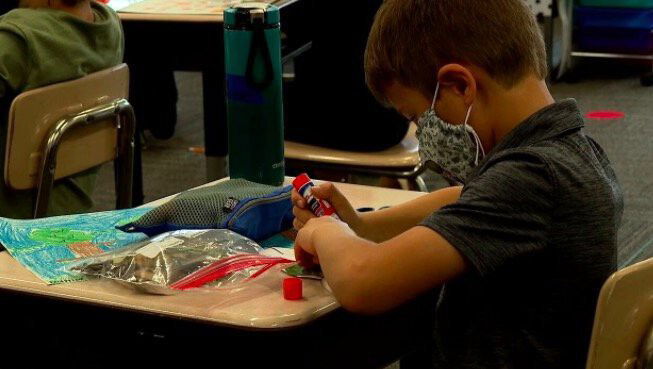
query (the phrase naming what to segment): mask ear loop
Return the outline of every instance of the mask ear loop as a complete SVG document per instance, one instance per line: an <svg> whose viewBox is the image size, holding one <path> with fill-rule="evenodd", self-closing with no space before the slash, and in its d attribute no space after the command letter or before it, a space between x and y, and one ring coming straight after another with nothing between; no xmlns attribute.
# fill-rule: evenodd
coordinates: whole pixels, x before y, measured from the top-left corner
<svg viewBox="0 0 653 369"><path fill-rule="evenodd" d="M474 138L474 143L476 147L475 165L478 165L479 159L482 158L478 155L481 154L483 158L485 156L485 152L480 139L475 130L468 125L468 121L470 117L473 105L469 106L464 123L465 128L467 132L471 132Z"/></svg>
<svg viewBox="0 0 653 369"><path fill-rule="evenodd" d="M477 147L477 155L476 159L475 164L478 165L480 158L481 160L484 156L485 158L485 152L481 141L479 137L475 131L473 131L473 134L475 138ZM480 153L482 154L479 158L479 147L480 149Z"/></svg>
<svg viewBox="0 0 653 369"><path fill-rule="evenodd" d="M440 84L439 85L439 81L436 86L436 88L432 102L431 109L433 112L434 110L436 101L438 96Z"/></svg>

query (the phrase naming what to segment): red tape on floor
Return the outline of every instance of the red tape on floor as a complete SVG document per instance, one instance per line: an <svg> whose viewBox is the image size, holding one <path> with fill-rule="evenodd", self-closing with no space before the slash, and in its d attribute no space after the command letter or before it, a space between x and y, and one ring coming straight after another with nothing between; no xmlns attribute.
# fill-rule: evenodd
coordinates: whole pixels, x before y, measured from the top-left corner
<svg viewBox="0 0 653 369"><path fill-rule="evenodd" d="M595 111L587 113L586 116L587 119L600 120L606 120L621 119L625 117L625 113L617 111L611 111L605 110L607 111Z"/></svg>

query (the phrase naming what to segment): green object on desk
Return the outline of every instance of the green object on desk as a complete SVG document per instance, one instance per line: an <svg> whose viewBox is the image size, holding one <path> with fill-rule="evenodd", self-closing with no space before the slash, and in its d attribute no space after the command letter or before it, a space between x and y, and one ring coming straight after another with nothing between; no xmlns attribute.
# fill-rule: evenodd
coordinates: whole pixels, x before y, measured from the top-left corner
<svg viewBox="0 0 653 369"><path fill-rule="evenodd" d="M298 264L295 264L282 270L286 274L292 277L312 279L320 280L324 278L322 271L318 268L316 269L312 269L308 270Z"/></svg>
<svg viewBox="0 0 653 369"><path fill-rule="evenodd" d="M58 228L50 229L46 228L44 229L38 229L32 230L30 237L35 241L45 243L52 245L64 245L75 242L89 242L93 240L93 235L91 232L79 231L63 228Z"/></svg>
<svg viewBox="0 0 653 369"><path fill-rule="evenodd" d="M231 178L243 178L253 182L271 185L282 185L284 178L284 148L281 57L280 43L280 16L278 7L265 3L249 2L226 9L224 13L224 32L228 134L229 148L229 173Z"/></svg>

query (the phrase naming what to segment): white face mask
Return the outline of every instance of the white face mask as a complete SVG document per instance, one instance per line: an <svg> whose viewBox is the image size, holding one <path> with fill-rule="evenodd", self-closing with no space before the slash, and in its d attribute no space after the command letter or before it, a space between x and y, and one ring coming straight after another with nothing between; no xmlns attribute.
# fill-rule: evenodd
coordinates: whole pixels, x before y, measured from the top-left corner
<svg viewBox="0 0 653 369"><path fill-rule="evenodd" d="M435 104L439 90L438 82L431 107L418 120L418 129L416 134L419 142L419 155L423 164L431 167L435 166L434 170L446 177L459 183L464 184L467 177L478 164L485 154L481 141L474 129L467 124L472 110L472 105L468 110L463 125L455 125L444 121L435 113Z"/></svg>

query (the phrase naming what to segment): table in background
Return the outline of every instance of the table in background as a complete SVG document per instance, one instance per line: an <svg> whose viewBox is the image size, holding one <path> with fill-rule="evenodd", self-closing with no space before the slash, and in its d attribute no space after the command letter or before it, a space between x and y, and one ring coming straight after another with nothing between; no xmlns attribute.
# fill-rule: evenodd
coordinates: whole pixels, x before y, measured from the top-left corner
<svg viewBox="0 0 653 369"><path fill-rule="evenodd" d="M226 157L228 149L225 98L223 28L221 15L189 15L119 13L122 20L126 43L125 60L129 65L133 74L144 68L158 68L164 70L202 71L205 153L208 160L215 157ZM310 0L279 0L274 3L281 10L282 55L287 56L310 42L311 36L306 9ZM136 139L134 189L134 206L143 204L141 161L141 141ZM138 101L139 96L151 95L156 97L157 91L148 89L144 86L139 87L132 84L130 94L131 100ZM135 104L136 111L139 104Z"/></svg>

